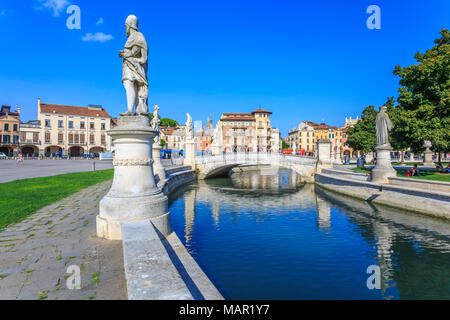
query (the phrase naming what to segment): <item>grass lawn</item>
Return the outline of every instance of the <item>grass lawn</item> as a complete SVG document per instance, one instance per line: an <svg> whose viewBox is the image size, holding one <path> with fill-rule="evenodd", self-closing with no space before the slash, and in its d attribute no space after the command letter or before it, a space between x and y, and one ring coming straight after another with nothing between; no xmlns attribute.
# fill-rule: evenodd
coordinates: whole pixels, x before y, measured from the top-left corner
<svg viewBox="0 0 450 320"><path fill-rule="evenodd" d="M412 176L408 177L405 175L407 170L405 169L396 169L398 178L399 177L411 178L418 179L422 179L438 181L450 182L450 174L445 174L430 170L420 170L419 168L419 176ZM369 173L372 169L360 168L354 168L351 170L364 173Z"/></svg>
<svg viewBox="0 0 450 320"><path fill-rule="evenodd" d="M418 166L423 166L423 162L405 162L405 166L413 166L415 163ZM399 166L402 164L399 162L392 162L392 165L395 166ZM442 162L442 166L445 167L450 163L447 162ZM438 163L436 162L435 161L434 166L437 166Z"/></svg>
<svg viewBox="0 0 450 320"><path fill-rule="evenodd" d="M113 178L113 169L94 171L65 174L47 177L43 177L19 180L4 183L0 183L0 193L2 196L0 199L0 230L9 225L19 222L30 215L42 208L66 197L82 189Z"/></svg>

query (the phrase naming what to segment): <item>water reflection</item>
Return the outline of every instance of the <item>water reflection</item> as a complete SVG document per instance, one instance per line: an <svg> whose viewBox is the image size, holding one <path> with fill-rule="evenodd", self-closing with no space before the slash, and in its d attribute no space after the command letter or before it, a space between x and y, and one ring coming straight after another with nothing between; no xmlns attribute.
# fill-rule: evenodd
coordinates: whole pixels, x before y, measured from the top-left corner
<svg viewBox="0 0 450 320"><path fill-rule="evenodd" d="M254 171L234 173L230 178L205 180L179 189L171 198L170 210L173 227L193 256L226 298L235 299L450 299L450 222L373 204L330 192L309 184L298 187L298 178L288 171L283 170L273 175ZM381 270L381 290L369 290L365 284L369 275L365 272L370 265L378 265Z"/></svg>

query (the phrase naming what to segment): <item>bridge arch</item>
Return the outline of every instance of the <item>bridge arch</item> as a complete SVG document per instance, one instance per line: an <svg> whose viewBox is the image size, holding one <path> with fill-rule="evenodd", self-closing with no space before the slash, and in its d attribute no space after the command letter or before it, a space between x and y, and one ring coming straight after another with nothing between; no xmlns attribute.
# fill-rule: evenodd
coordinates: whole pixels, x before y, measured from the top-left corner
<svg viewBox="0 0 450 320"><path fill-rule="evenodd" d="M247 153L243 154L235 153L233 154L228 154L213 156L196 157L195 161L196 167L199 172L199 179L206 179L226 174L230 170L235 167L245 165L267 165L289 169L308 179L312 177L316 166L317 159L313 157L308 157L288 156L275 153Z"/></svg>

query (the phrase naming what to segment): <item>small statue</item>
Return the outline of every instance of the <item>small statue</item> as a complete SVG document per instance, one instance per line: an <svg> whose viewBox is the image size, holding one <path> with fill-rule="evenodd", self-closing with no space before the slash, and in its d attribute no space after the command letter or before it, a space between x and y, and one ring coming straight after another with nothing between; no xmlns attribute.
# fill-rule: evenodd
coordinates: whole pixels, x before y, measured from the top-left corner
<svg viewBox="0 0 450 320"><path fill-rule="evenodd" d="M134 116L134 107L136 107L136 114L141 115L148 115L148 109L147 103L148 95L148 87L149 87L147 78L148 60L148 48L146 40L142 33L138 32L138 22L137 17L133 15L129 15L126 20L125 24L126 28L126 34L128 39L125 45L124 50L120 50L119 55L123 60L123 74L122 81L126 91L127 99L127 112L119 114L122 116Z"/></svg>
<svg viewBox="0 0 450 320"><path fill-rule="evenodd" d="M153 117L151 121L150 125L152 128L154 130L158 132L153 141L157 145L159 145L160 141L160 123L159 114L158 116L159 109L158 105L155 105L154 108Z"/></svg>
<svg viewBox="0 0 450 320"><path fill-rule="evenodd" d="M379 148L381 146L386 147L390 147L390 145L388 137L388 133L393 127L392 123L387 113L386 112L386 108L387 107L383 106L378 114L377 113L376 120L376 128L377 144Z"/></svg>
<svg viewBox="0 0 450 320"><path fill-rule="evenodd" d="M191 117L189 113L187 113L187 118L185 131L186 133L186 138L190 140L192 140L194 136L193 127L193 122Z"/></svg>
<svg viewBox="0 0 450 320"><path fill-rule="evenodd" d="M159 131L160 125L160 121L158 113L159 113L159 107L160 106L156 105L154 107L153 117L150 124L152 128L158 131Z"/></svg>

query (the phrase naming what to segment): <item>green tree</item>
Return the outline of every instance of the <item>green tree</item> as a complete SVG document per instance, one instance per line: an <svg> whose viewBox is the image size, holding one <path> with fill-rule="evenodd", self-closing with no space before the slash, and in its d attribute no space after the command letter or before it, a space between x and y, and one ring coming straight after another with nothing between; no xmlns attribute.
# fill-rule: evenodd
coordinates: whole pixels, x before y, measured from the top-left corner
<svg viewBox="0 0 450 320"><path fill-rule="evenodd" d="M423 140L431 140L434 150L438 152L440 162L440 153L449 151L450 147L450 45L450 33L446 28L440 31L441 38L435 40L435 46L423 53L417 52L414 57L418 63L403 68L397 65L393 73L400 78L400 84L397 109L395 113L397 127L394 132L400 137L416 152L423 150Z"/></svg>
<svg viewBox="0 0 450 320"><path fill-rule="evenodd" d="M160 120L160 126L163 126L174 127L178 126L178 122L177 121L170 118L161 118L159 114L158 117ZM149 116L149 120L152 121L153 117L153 113L149 113L148 116Z"/></svg>
<svg viewBox="0 0 450 320"><path fill-rule="evenodd" d="M347 132L348 138L347 142L349 146L355 150L359 150L366 154L375 150L377 143L376 137L375 120L377 113L374 106L370 105L364 109L361 115L361 118L353 127L349 128Z"/></svg>
<svg viewBox="0 0 450 320"><path fill-rule="evenodd" d="M282 150L289 149L289 145L286 141L282 140Z"/></svg>
<svg viewBox="0 0 450 320"><path fill-rule="evenodd" d="M163 126L174 127L178 126L178 122L172 119L168 118L161 118L161 121L160 125Z"/></svg>
<svg viewBox="0 0 450 320"><path fill-rule="evenodd" d="M166 142L164 139L160 139L160 146L163 147L165 146Z"/></svg>

